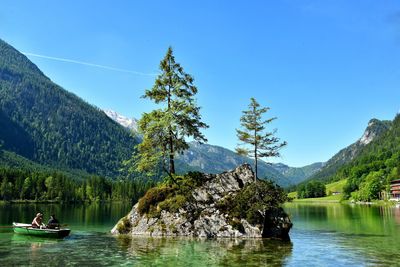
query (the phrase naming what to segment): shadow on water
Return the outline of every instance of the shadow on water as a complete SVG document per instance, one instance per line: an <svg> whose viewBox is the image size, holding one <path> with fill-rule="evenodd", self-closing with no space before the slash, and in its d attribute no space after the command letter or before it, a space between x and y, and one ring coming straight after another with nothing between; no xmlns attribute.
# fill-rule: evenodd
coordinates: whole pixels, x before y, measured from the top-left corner
<svg viewBox="0 0 400 267"><path fill-rule="evenodd" d="M233 266L282 266L291 255L293 246L290 241L286 241L263 239L214 239L210 240L204 239L176 238L152 238L120 236L116 238L121 250L135 258L140 259L140 263L146 266Z"/></svg>

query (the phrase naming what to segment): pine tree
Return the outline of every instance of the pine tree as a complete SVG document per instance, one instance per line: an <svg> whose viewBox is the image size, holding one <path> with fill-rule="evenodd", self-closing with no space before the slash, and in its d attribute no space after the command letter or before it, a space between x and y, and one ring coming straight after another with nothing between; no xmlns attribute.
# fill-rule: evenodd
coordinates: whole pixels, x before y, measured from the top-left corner
<svg viewBox="0 0 400 267"><path fill-rule="evenodd" d="M144 113L138 124L139 130L143 136L143 142L137 146L138 154L133 158L135 171L146 172L151 175L160 163L165 171L172 177L175 173L175 155L189 148L186 138L191 136L195 141L202 142L208 141L200 131L201 128L208 128L208 125L201 121L200 109L197 105L194 97L197 92L197 87L193 84L194 80L192 76L184 72L180 64L175 61L172 48L169 47L165 57L160 63L160 73L156 79L154 85L150 90L146 90L143 97L151 100L163 106L149 113Z"/></svg>
<svg viewBox="0 0 400 267"><path fill-rule="evenodd" d="M235 149L237 153L244 156L253 157L255 162L255 179L258 179L258 159L280 156L279 150L287 144L286 142L280 142L279 138L275 137L276 130L270 131L266 131L266 126L276 119L276 117L270 118L266 120L263 119L263 114L267 112L270 108L266 107L261 108L258 102L254 98L250 98L249 110L243 111L243 114L240 120L243 130L237 129L237 137L243 143ZM249 145L252 148L248 148Z"/></svg>

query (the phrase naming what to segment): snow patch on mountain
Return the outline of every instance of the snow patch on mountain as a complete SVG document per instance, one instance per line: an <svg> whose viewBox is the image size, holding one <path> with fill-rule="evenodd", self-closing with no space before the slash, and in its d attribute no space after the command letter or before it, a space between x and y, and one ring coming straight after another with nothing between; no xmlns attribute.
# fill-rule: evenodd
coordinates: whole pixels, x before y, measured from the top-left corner
<svg viewBox="0 0 400 267"><path fill-rule="evenodd" d="M138 119L132 118L128 118L110 109L106 109L108 110L103 110L106 115L113 120L123 126L129 129L134 131L138 131L137 120Z"/></svg>

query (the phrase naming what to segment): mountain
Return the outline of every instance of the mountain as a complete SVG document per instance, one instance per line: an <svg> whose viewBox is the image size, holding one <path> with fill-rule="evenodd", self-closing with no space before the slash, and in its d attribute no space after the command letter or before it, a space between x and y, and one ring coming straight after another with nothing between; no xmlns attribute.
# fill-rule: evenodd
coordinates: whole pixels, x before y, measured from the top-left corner
<svg viewBox="0 0 400 267"><path fill-rule="evenodd" d="M346 164L350 162L354 159L359 156L363 148L379 137L390 129L392 122L387 120L370 119L368 125L361 138L356 141L356 142L341 150L330 159L326 163L321 169L309 178L309 180L313 180L330 181L333 175L337 172L339 168Z"/></svg>
<svg viewBox="0 0 400 267"><path fill-rule="evenodd" d="M191 170L199 171L207 173L216 174L234 169L239 165L246 163L253 164L253 160L249 158L241 156L231 150L218 146L206 144L202 144L195 142L190 142L190 146L189 149L177 157L177 167L184 171ZM261 178L266 178L272 180L282 186L286 186L291 184L291 181L279 173L273 166L260 160L258 169L259 171L258 176Z"/></svg>
<svg viewBox="0 0 400 267"><path fill-rule="evenodd" d="M105 113L54 83L47 77L25 56L0 39L0 141L3 145L3 149L36 163L62 169L80 170L88 173L114 178L118 176L122 161L130 157L132 148L137 142L126 129L109 118ZM11 164L3 159L0 164L4 165Z"/></svg>
<svg viewBox="0 0 400 267"><path fill-rule="evenodd" d="M388 192L391 181L400 177L400 114L397 114L395 118L392 122L387 122L385 126L390 125L387 129L374 137L368 143L364 145L353 159L339 168L331 177L331 180L337 180L348 179L343 189L344 198L352 197L356 201L369 201L379 198L382 191Z"/></svg>
<svg viewBox="0 0 400 267"><path fill-rule="evenodd" d="M274 164L273 167L278 171L285 177L291 181L291 184L297 184L307 179L319 171L326 164L322 162L318 162L302 167L291 167L281 163Z"/></svg>
<svg viewBox="0 0 400 267"><path fill-rule="evenodd" d="M121 115L114 111L109 109L105 109L107 110L103 110L106 115L113 120L128 129L137 132L138 128L137 124L137 120L133 118L131 119Z"/></svg>
<svg viewBox="0 0 400 267"><path fill-rule="evenodd" d="M189 169L215 174L230 170L241 164L247 163L253 165L253 159L241 156L231 150L218 146L206 144L200 144L196 142L191 142L189 150L178 156L178 164L190 166ZM258 169L260 178L272 180L281 186L286 187L297 184L308 178L320 169L323 165L323 163L316 163L302 167L291 167L281 163L267 163L261 160L260 159Z"/></svg>

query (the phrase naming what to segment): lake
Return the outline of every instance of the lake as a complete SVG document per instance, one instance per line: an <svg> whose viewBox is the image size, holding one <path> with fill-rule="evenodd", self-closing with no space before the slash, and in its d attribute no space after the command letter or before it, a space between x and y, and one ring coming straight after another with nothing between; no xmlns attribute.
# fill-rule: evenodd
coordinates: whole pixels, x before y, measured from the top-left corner
<svg viewBox="0 0 400 267"><path fill-rule="evenodd" d="M67 223L72 230L71 236L63 240L40 239L13 234L12 229L0 228L0 266L21 266L25 265L44 266L171 266L348 266L392 266L400 264L400 208L391 207L364 206L333 204L320 204L290 203L285 205L285 209L291 216L294 226L290 233L291 241L287 242L272 240L232 240L228 239L208 240L181 238L166 239L158 238L138 238L114 237L108 233L115 223L131 209L130 205L119 203L100 203L88 205L30 204L0 204L0 226L10 225L13 221L30 222L38 210L44 214L46 220L51 213L55 213L63 223Z"/></svg>

